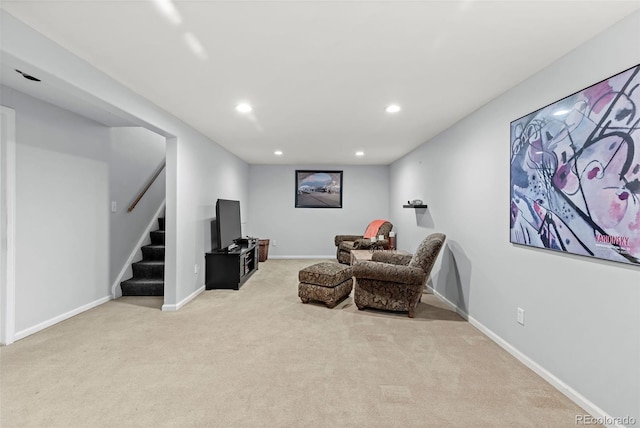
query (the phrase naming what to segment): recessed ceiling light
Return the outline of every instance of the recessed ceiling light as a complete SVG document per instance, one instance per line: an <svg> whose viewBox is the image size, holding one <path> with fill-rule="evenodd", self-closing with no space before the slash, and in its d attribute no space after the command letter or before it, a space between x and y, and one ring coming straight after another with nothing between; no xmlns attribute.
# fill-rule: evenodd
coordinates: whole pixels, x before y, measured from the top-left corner
<svg viewBox="0 0 640 428"><path fill-rule="evenodd" d="M284 155L282 154L284 153L280 150L276 150L275 152L274 150L274 154L278 156Z"/></svg>
<svg viewBox="0 0 640 428"><path fill-rule="evenodd" d="M239 112L243 113L247 113L252 111L252 106L246 103L241 103L236 106L236 110Z"/></svg>
<svg viewBox="0 0 640 428"><path fill-rule="evenodd" d="M387 106L385 110L389 113L396 113L400 111L401 110L400 106L395 104L390 104L392 105Z"/></svg>
<svg viewBox="0 0 640 428"><path fill-rule="evenodd" d="M364 156L364 152L362 151L358 151L354 154L357 156Z"/></svg>

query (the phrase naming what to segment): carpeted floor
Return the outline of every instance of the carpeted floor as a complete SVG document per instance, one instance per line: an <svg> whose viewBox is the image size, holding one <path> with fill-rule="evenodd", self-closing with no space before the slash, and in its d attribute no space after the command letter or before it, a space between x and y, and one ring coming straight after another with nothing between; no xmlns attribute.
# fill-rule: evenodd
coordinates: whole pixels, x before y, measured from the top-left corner
<svg viewBox="0 0 640 428"><path fill-rule="evenodd" d="M332 310L321 304L302 304L297 296L297 271L315 261L307 260L268 260L239 291L207 290L178 312L161 312L162 297L127 297L109 302L0 350L0 427L426 427L575 427L576 415L584 415L584 411L462 319L432 295L425 294L412 320L406 314L371 310L358 311L350 296Z"/></svg>

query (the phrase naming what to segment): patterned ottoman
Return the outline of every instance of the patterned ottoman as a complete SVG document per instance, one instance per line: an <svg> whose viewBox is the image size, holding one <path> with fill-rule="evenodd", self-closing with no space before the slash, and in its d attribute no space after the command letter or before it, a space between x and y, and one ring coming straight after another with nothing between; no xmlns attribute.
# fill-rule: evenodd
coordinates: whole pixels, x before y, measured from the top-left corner
<svg viewBox="0 0 640 428"><path fill-rule="evenodd" d="M299 282L298 295L303 303L307 303L311 300L324 302L330 308L335 307L338 302L349 295L353 287L352 268L349 266L333 262L321 262L305 268L299 271Z"/></svg>

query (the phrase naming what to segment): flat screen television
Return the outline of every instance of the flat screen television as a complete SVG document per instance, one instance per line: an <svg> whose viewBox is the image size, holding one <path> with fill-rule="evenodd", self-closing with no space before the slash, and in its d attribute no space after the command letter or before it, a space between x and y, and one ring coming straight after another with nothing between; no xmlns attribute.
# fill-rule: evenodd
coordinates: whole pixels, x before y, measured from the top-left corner
<svg viewBox="0 0 640 428"><path fill-rule="evenodd" d="M236 247L235 241L242 237L241 228L240 201L234 200L218 199L216 205L217 242L219 251L227 251Z"/></svg>

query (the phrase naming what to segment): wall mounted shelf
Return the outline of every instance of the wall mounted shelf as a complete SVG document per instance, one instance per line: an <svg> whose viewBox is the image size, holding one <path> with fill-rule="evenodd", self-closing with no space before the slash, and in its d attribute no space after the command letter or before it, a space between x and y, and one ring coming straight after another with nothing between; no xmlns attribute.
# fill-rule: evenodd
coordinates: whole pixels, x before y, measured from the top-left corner
<svg viewBox="0 0 640 428"><path fill-rule="evenodd" d="M420 205L404 204L406 205L403 205L403 208L428 208L428 205L424 204Z"/></svg>

